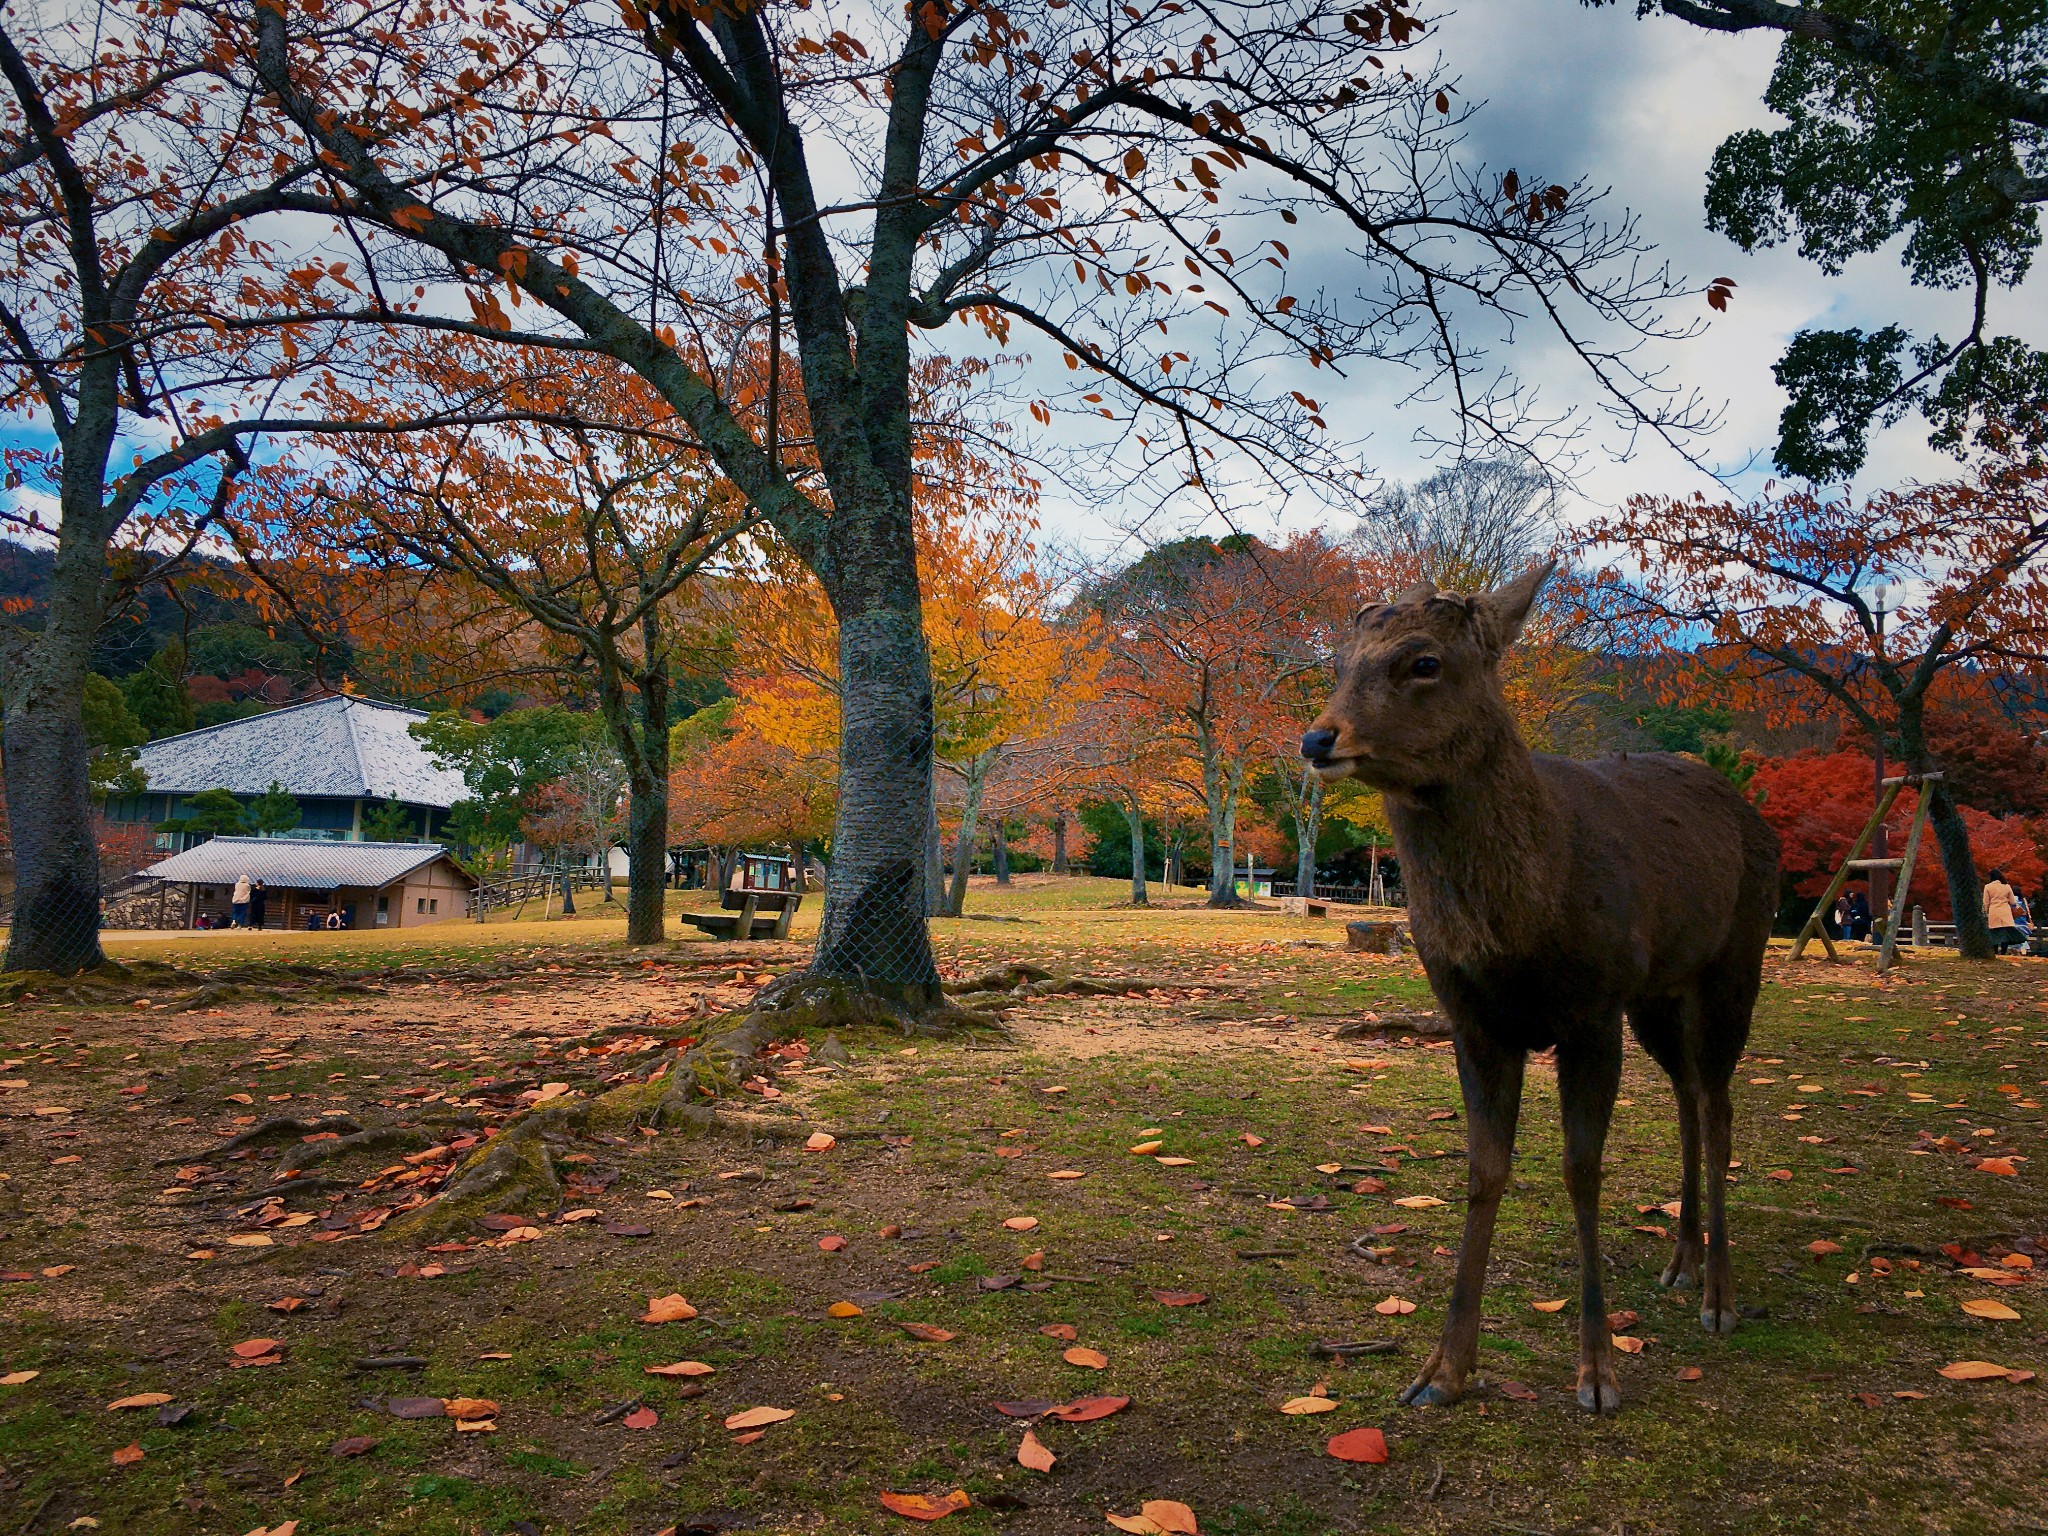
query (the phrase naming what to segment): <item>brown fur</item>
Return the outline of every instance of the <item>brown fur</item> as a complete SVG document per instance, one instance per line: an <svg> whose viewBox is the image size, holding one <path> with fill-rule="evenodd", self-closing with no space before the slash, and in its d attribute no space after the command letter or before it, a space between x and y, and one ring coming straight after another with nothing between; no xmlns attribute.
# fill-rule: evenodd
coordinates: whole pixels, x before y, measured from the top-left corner
<svg viewBox="0 0 2048 1536"><path fill-rule="evenodd" d="M1420 1404L1454 1400L1474 1365L1486 1254L1512 1151L1526 1053L1555 1046L1565 1127L1566 1181L1576 1212L1582 1273L1580 1403L1598 1412L1617 1405L1597 1245L1599 1164L1621 1070L1621 1016L1674 1082L1686 1169L1677 1244L1663 1283L1690 1284L1704 1276L1702 1324L1721 1333L1736 1325L1723 1207L1730 1123L1728 1085L1747 1038L1777 892L1778 839L1752 806L1721 775L1690 759L1652 753L1578 762L1528 751L1502 699L1497 667L1553 566L1539 566L1493 594L1443 595L1426 586L1357 614L1331 700L1303 740L1303 754L1328 778L1355 776L1384 791L1418 951L1455 1034L1468 1129L1471 1202L1443 1341L1402 1401ZM1702 1245L1699 1206L1704 1192L1712 1244Z"/></svg>

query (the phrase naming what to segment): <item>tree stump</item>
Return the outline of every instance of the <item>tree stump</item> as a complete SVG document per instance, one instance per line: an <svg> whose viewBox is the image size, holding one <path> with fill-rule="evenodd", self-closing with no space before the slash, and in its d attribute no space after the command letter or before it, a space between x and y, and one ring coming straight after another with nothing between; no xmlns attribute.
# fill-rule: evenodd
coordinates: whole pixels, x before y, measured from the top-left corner
<svg viewBox="0 0 2048 1536"><path fill-rule="evenodd" d="M1404 934L1403 925L1396 921L1359 921L1346 924L1347 949L1354 952L1394 955L1402 954Z"/></svg>

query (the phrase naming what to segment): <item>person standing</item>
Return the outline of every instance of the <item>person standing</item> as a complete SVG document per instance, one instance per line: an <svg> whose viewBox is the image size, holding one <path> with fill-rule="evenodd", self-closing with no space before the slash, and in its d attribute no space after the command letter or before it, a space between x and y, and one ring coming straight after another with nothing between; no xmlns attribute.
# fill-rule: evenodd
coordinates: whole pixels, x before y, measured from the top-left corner
<svg viewBox="0 0 2048 1536"><path fill-rule="evenodd" d="M259 878L253 881L250 891L249 906L250 927L259 931L265 927L267 892L263 881Z"/></svg>
<svg viewBox="0 0 2048 1536"><path fill-rule="evenodd" d="M1993 868L1981 894L1987 923L1994 947L2001 952L2010 947L2024 947L2027 938L2018 925L2015 912L2016 893L2006 881L2002 869Z"/></svg>
<svg viewBox="0 0 2048 1536"><path fill-rule="evenodd" d="M1851 939L1858 942L1868 941L1872 928L1872 914L1866 892L1859 886L1848 893L1848 909L1845 933Z"/></svg>
<svg viewBox="0 0 2048 1536"><path fill-rule="evenodd" d="M252 887L250 877L245 872L238 877L231 895L230 927L240 928L248 925L250 901Z"/></svg>

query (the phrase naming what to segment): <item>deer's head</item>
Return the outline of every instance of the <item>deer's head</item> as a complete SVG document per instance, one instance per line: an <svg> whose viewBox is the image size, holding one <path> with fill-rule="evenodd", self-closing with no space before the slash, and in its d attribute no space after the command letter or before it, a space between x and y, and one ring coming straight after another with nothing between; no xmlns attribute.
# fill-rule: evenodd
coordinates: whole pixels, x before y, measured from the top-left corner
<svg viewBox="0 0 2048 1536"><path fill-rule="evenodd" d="M1491 748L1507 718L1497 679L1500 660L1519 633L1536 596L1557 565L1542 562L1495 591L1475 595L1441 594L1427 581L1390 602L1360 608L1339 653L1333 695L1301 740L1301 754L1326 781L1354 776L1379 789L1413 792L1454 778Z"/></svg>

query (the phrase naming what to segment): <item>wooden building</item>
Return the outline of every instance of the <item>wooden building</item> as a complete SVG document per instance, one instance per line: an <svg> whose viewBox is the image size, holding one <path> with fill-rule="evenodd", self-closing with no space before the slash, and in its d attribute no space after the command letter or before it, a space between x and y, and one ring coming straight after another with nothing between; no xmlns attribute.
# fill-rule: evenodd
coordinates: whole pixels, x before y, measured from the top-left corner
<svg viewBox="0 0 2048 1536"><path fill-rule="evenodd" d="M173 910L169 926L228 927L234 888L239 880L262 881L266 892L263 927L273 930L326 929L329 913L341 913L341 927L360 930L416 926L465 917L476 882L438 844L327 842L225 836L205 842L147 868L142 874L167 884L166 907Z"/></svg>

